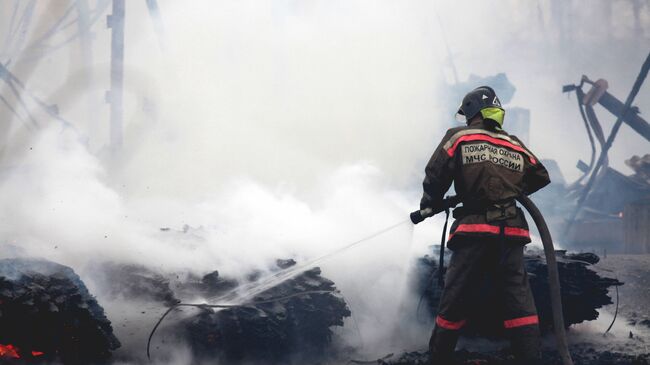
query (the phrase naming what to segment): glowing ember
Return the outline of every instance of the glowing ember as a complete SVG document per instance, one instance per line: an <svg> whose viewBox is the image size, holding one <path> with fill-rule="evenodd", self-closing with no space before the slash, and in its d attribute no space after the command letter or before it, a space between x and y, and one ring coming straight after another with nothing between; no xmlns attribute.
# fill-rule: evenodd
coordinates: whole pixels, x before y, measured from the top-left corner
<svg viewBox="0 0 650 365"><path fill-rule="evenodd" d="M13 345L9 344L10 345L4 345L0 344L0 359L5 358L12 358L16 359L21 358L21 357L19 353L18 348ZM36 357L43 356L45 352L37 351L31 351L31 353L32 357Z"/></svg>
<svg viewBox="0 0 650 365"><path fill-rule="evenodd" d="M20 358L17 348L10 344L8 345L4 345L0 344L0 358Z"/></svg>

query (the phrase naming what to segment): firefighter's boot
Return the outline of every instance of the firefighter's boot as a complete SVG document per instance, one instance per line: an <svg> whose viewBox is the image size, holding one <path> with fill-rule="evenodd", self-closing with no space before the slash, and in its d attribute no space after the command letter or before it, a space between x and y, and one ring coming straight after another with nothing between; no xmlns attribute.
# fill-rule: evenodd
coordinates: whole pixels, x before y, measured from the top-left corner
<svg viewBox="0 0 650 365"><path fill-rule="evenodd" d="M429 342L430 359L429 364L432 365L455 365L459 363L455 361L454 352L458 339L459 335L457 330L449 330L436 326L434 329Z"/></svg>
<svg viewBox="0 0 650 365"><path fill-rule="evenodd" d="M539 328L536 324L529 326L525 326L508 330L512 349L517 365L537 365L541 364L541 354L540 349L541 345Z"/></svg>

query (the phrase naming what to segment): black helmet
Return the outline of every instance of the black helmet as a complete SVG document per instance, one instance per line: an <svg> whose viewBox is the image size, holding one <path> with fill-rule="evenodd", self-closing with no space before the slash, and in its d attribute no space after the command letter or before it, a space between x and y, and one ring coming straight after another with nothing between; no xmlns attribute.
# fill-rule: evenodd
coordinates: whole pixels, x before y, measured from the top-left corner
<svg viewBox="0 0 650 365"><path fill-rule="evenodd" d="M502 109L501 103L493 89L488 86L480 86L465 95L457 112L457 116L464 116L466 121L468 121L478 114L484 108L494 107Z"/></svg>

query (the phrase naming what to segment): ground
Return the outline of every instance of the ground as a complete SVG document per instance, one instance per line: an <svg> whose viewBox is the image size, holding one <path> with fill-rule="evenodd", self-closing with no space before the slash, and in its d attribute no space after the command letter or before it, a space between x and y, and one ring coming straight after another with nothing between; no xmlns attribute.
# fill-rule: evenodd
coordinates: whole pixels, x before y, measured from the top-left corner
<svg viewBox="0 0 650 365"><path fill-rule="evenodd" d="M650 329L650 255L601 255L601 261L593 267L601 274L616 278L625 283L619 288L619 316L629 324L635 327L644 326ZM611 305L605 309L613 314L615 310L615 305ZM613 289L610 294L616 302L616 293Z"/></svg>

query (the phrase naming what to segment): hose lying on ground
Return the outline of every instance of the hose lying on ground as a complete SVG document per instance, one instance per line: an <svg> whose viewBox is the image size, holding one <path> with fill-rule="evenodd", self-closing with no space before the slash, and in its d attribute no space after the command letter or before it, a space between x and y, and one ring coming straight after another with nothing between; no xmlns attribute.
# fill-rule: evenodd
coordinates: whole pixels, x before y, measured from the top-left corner
<svg viewBox="0 0 650 365"><path fill-rule="evenodd" d="M338 293L338 291L332 290L313 290L311 291L307 291L299 292L279 297L277 297L265 300L254 301L238 304L211 304L203 303L199 304L191 303L178 303L168 308L168 309L160 318L153 328L148 338L146 350L148 359L151 360L150 349L151 342L157 329L170 312L180 307L193 307L207 309L207 308L218 309L242 307L273 303L304 295L317 294Z"/></svg>

